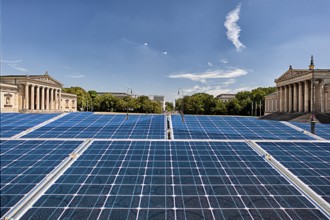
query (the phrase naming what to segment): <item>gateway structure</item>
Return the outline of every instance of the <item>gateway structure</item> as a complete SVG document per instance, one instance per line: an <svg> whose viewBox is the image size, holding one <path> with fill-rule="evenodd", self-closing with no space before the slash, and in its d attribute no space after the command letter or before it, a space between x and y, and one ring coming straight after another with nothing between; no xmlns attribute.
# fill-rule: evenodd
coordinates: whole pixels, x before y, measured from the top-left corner
<svg viewBox="0 0 330 220"><path fill-rule="evenodd" d="M8 75L0 76L1 107L1 112L29 112L33 113L42 112L73 112L77 111L77 95L62 92L63 84L53 78L47 72L43 75Z"/></svg>
<svg viewBox="0 0 330 220"><path fill-rule="evenodd" d="M285 113L291 113L295 112L302 113L312 113L316 112L321 113L330 113L330 69L314 69L313 55L308 69L293 69L291 65L287 71L281 76L275 80L277 91L265 97L265 114L276 113L274 112Z"/></svg>

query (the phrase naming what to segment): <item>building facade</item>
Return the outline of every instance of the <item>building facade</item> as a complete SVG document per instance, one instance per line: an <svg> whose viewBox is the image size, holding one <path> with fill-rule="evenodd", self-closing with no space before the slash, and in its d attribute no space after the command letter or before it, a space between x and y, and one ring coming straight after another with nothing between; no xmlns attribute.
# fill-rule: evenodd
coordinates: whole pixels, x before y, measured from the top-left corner
<svg viewBox="0 0 330 220"><path fill-rule="evenodd" d="M221 95L216 96L216 98L224 102L227 102L235 98L236 94L219 94Z"/></svg>
<svg viewBox="0 0 330 220"><path fill-rule="evenodd" d="M63 86L62 84L50 76L49 76L47 71L44 75L16 75L0 76L1 107L1 112L29 112L33 113L42 112L73 112L77 111L77 96L75 95L62 92Z"/></svg>
<svg viewBox="0 0 330 220"><path fill-rule="evenodd" d="M303 113L330 113L330 69L314 69L313 56L308 69L294 69L290 66L288 70L281 76L275 80L277 92L269 95L265 97L265 114L277 112L282 113L292 113L296 112Z"/></svg>

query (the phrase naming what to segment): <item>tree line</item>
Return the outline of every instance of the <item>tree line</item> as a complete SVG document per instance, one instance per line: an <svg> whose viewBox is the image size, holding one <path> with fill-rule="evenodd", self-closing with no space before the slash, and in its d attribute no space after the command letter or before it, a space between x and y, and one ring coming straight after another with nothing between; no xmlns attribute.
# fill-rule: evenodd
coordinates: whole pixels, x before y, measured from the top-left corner
<svg viewBox="0 0 330 220"><path fill-rule="evenodd" d="M175 108L172 102L165 102L167 112L172 110L182 111L186 114L213 115L246 115L244 116L264 114L264 97L276 91L275 87L260 87L251 91L243 91L236 94L234 99L224 102L213 96L205 93L197 93L190 96L185 96L175 101ZM109 93L107 94L99 94L93 90L86 91L80 87L71 87L69 88L64 88L63 92L69 93L77 95L77 109L81 111L92 111L115 112L125 112L127 111L137 113L163 113L162 104L159 102L150 100L149 96L140 96L135 98L128 95L126 97L120 98L116 97Z"/></svg>
<svg viewBox="0 0 330 220"><path fill-rule="evenodd" d="M176 100L175 105L177 111L182 111L186 114L216 115L242 115L246 116L253 115L264 115L264 100L265 96L270 94L276 91L276 87L266 87L264 88L260 87L251 91L244 91L237 93L233 99L226 102L224 102L213 96L205 93L199 93L189 96L185 96L182 98Z"/></svg>
<svg viewBox="0 0 330 220"><path fill-rule="evenodd" d="M93 90L86 91L80 87L71 87L69 88L64 88L63 91L64 92L78 95L77 96L77 109L80 111L91 111L114 112L125 112L127 111L137 113L162 113L163 109L162 108L162 104L159 102L151 100L148 96L140 96L136 98L132 97L133 96L128 95L122 98L116 97L109 93L103 94L99 94Z"/></svg>

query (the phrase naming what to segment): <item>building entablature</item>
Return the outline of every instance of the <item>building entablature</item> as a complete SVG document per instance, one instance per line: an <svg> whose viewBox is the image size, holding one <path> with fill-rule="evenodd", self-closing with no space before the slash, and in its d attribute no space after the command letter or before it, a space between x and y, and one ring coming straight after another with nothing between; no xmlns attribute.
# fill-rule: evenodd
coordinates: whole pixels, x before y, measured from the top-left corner
<svg viewBox="0 0 330 220"><path fill-rule="evenodd" d="M322 80L326 82L326 84L327 84L330 78L330 70L326 69L322 70L319 69L315 70L298 70L290 69L280 77L279 78L275 80L277 88L278 87L284 86L288 85L314 79L315 81Z"/></svg>

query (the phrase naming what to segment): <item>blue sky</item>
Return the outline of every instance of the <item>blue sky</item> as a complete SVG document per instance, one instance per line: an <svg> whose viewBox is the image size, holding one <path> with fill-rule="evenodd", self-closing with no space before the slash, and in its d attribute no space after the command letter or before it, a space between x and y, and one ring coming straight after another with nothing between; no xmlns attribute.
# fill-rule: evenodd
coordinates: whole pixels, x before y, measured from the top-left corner
<svg viewBox="0 0 330 220"><path fill-rule="evenodd" d="M177 96L178 89L182 89L184 96L199 92L205 92L215 95L253 89L260 86L274 86L274 80L287 70L290 65L298 69L307 68L313 53L316 68L330 69L330 0L324 0L246 0L242 1L230 0L87 0L1 0L1 75L16 74L42 74L48 71L50 75L63 83L65 87L80 86L87 90L125 92L130 87L136 95L165 95L166 100L173 101Z"/></svg>

